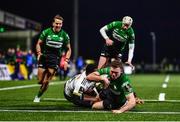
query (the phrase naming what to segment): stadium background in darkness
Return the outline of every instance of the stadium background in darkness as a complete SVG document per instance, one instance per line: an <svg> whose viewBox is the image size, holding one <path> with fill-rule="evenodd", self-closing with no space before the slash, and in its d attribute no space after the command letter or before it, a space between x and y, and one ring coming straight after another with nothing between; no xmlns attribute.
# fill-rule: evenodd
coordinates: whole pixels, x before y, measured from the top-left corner
<svg viewBox="0 0 180 122"><path fill-rule="evenodd" d="M179 2L178 0L170 0L172 1L164 0L147 0L149 1L137 0L124 1L116 0L88 0L90 1L83 0L79 0L79 54L85 58L90 58L98 60L100 52L101 47L103 43L103 40L99 32L99 29L106 24L114 20L118 20L127 15L131 16L134 20L133 26L136 36L136 44L135 51L134 62L139 62L143 61L151 63L152 61L152 38L149 32L155 32L156 36L156 54L157 62L160 62L163 58L167 57L171 60L180 58L178 54L180 51L179 45L180 45L179 37L180 19L180 15L178 12L180 11ZM73 1L61 0L53 0L49 1L35 0L28 1L18 0L14 1L10 0L4 0L0 5L0 9L10 12L14 14L34 20L43 24L43 28L50 26L52 17L57 13L63 16L65 20L63 29L64 28L70 35L72 43L73 45Z"/></svg>

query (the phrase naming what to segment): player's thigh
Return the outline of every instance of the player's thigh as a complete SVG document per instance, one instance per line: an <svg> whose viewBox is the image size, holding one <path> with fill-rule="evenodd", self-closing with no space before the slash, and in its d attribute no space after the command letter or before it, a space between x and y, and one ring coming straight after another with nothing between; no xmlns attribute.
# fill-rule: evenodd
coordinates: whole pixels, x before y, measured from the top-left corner
<svg viewBox="0 0 180 122"><path fill-rule="evenodd" d="M98 65L98 69L104 67L108 62L109 58L108 57L100 56L99 62Z"/></svg>
<svg viewBox="0 0 180 122"><path fill-rule="evenodd" d="M115 107L113 106L117 103L115 103L116 95L115 96L109 88L102 90L99 95L100 97L103 101L103 108L107 109L111 109Z"/></svg>
<svg viewBox="0 0 180 122"><path fill-rule="evenodd" d="M45 70L44 68L40 68L39 66L38 71L38 80L40 80L40 82L43 78L43 74Z"/></svg>
<svg viewBox="0 0 180 122"><path fill-rule="evenodd" d="M48 68L48 71L52 77L56 72L56 69L54 68Z"/></svg>
<svg viewBox="0 0 180 122"><path fill-rule="evenodd" d="M92 109L104 109L103 101L98 101L100 102L96 102L92 105Z"/></svg>
<svg viewBox="0 0 180 122"><path fill-rule="evenodd" d="M50 80L52 80L52 76L53 77L55 73L55 69L51 68L47 68L44 73L44 76L43 83L49 83Z"/></svg>

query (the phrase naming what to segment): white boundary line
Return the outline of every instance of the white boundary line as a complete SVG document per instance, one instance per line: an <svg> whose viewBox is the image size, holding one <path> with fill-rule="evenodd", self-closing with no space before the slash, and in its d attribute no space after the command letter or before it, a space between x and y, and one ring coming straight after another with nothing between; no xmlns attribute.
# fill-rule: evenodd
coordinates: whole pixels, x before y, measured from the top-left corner
<svg viewBox="0 0 180 122"><path fill-rule="evenodd" d="M64 98L42 98L42 100L53 101L66 101L66 99Z"/></svg>
<svg viewBox="0 0 180 122"><path fill-rule="evenodd" d="M167 84L165 83L163 83L162 88L167 88Z"/></svg>
<svg viewBox="0 0 180 122"><path fill-rule="evenodd" d="M153 99L155 100L151 99L152 100L148 99L144 99L145 103L146 101L149 102L180 102L180 100L167 100L161 101L157 100Z"/></svg>
<svg viewBox="0 0 180 122"><path fill-rule="evenodd" d="M176 103L180 102L180 100L169 100L161 101L154 99L142 99L146 102L178 102ZM66 99L64 98L42 98L42 100L53 101L66 101Z"/></svg>
<svg viewBox="0 0 180 122"><path fill-rule="evenodd" d="M0 88L0 91L12 90L19 89L28 88L40 86L37 84L31 84L33 85L28 85L20 86L10 87Z"/></svg>
<svg viewBox="0 0 180 122"><path fill-rule="evenodd" d="M165 101L165 93L160 93L159 96L159 101Z"/></svg>
<svg viewBox="0 0 180 122"><path fill-rule="evenodd" d="M164 81L166 83L168 83L170 78L170 77L171 76L167 75Z"/></svg>
<svg viewBox="0 0 180 122"><path fill-rule="evenodd" d="M32 113L39 113L37 112L46 113L111 113L111 111L96 111L94 110L95 111L89 110L91 111L84 111L80 110L79 112L79 110L75 111L71 110L16 110L4 109L0 109L0 112L17 112ZM134 112L136 111L132 112L134 111L130 111L125 113L132 113L147 114L175 114L179 115L180 113L180 112L155 112L151 111L147 112Z"/></svg>
<svg viewBox="0 0 180 122"><path fill-rule="evenodd" d="M166 84L169 82L170 76L168 74L165 78L163 85L162 83L162 88L167 88L168 85ZM159 95L159 99L158 97L159 101L165 101L165 95L167 94L163 93L160 93Z"/></svg>
<svg viewBox="0 0 180 122"><path fill-rule="evenodd" d="M171 75L167 75L165 78L163 85L162 83L162 88L167 88L167 83L169 82L170 76Z"/></svg>
<svg viewBox="0 0 180 122"><path fill-rule="evenodd" d="M19 89L27 88L38 87L41 85L39 84L32 84L30 85L17 86L11 87L0 88L0 91L12 90ZM54 85L66 83L64 82L51 82L50 85Z"/></svg>

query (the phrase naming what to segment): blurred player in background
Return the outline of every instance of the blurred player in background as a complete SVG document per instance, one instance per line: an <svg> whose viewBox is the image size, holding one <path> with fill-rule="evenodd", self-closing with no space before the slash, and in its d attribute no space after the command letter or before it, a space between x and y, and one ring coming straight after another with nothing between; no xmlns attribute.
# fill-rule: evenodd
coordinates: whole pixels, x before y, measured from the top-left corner
<svg viewBox="0 0 180 122"><path fill-rule="evenodd" d="M131 17L127 16L123 17L122 21L115 21L110 23L106 25L100 29L100 32L102 36L105 40L105 43L103 48L101 51L101 55L99 60L98 69L104 67L108 64L109 60L113 58L116 59L121 59L123 51L125 50L125 47L128 43L129 47L128 59L125 63L132 67L134 70L134 66L132 64L133 55L135 46L135 34L133 28L131 27L133 22L133 20Z"/></svg>
<svg viewBox="0 0 180 122"><path fill-rule="evenodd" d="M62 52L62 51L66 50L66 56L65 60L64 69L67 70L68 63L71 55L71 51L70 40L69 35L62 29L63 23L63 18L59 15L57 15L53 18L52 27L46 29L42 31L42 32L37 43L36 47L38 62L38 76L39 84L41 84L40 90L39 91L37 95L35 96L34 101L35 102L40 102L40 98L46 90L48 87L49 82L52 78L56 72L58 68L59 62Z"/></svg>
<svg viewBox="0 0 180 122"><path fill-rule="evenodd" d="M106 78L101 78L95 81L91 80L90 80L87 78L89 74L93 72L97 69L97 65L93 64L90 64L86 66L86 70L70 79L65 83L64 90L64 95L67 100L75 104L76 105L86 107L92 107L92 104L97 101L99 100L99 94L96 89L95 87L95 83L99 81L102 81L105 87L109 85L109 80Z"/></svg>
<svg viewBox="0 0 180 122"><path fill-rule="evenodd" d="M99 93L100 101L94 103L92 107L94 109L105 109L112 110L113 113L122 113L132 109L136 104L135 95L134 97L133 89L130 83L130 79L128 78L126 74L123 73L123 65L120 61L116 60L115 60L111 62L110 67L102 68L90 74L89 74L87 78L91 80L94 80L101 78L101 75L107 75L107 78L109 78L110 83L108 88L104 89ZM99 78L98 77L99 75Z"/></svg>

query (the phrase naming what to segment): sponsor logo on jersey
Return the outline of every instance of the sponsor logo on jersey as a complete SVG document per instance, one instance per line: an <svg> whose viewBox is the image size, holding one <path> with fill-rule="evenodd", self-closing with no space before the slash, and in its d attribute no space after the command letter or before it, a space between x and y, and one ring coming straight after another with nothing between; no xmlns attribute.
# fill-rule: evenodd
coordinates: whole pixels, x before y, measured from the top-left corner
<svg viewBox="0 0 180 122"><path fill-rule="evenodd" d="M119 29L115 29L112 34L113 38L114 38L119 41L121 42L125 42L127 40L128 36L126 35L121 36L119 33ZM122 31L121 29L120 31Z"/></svg>

